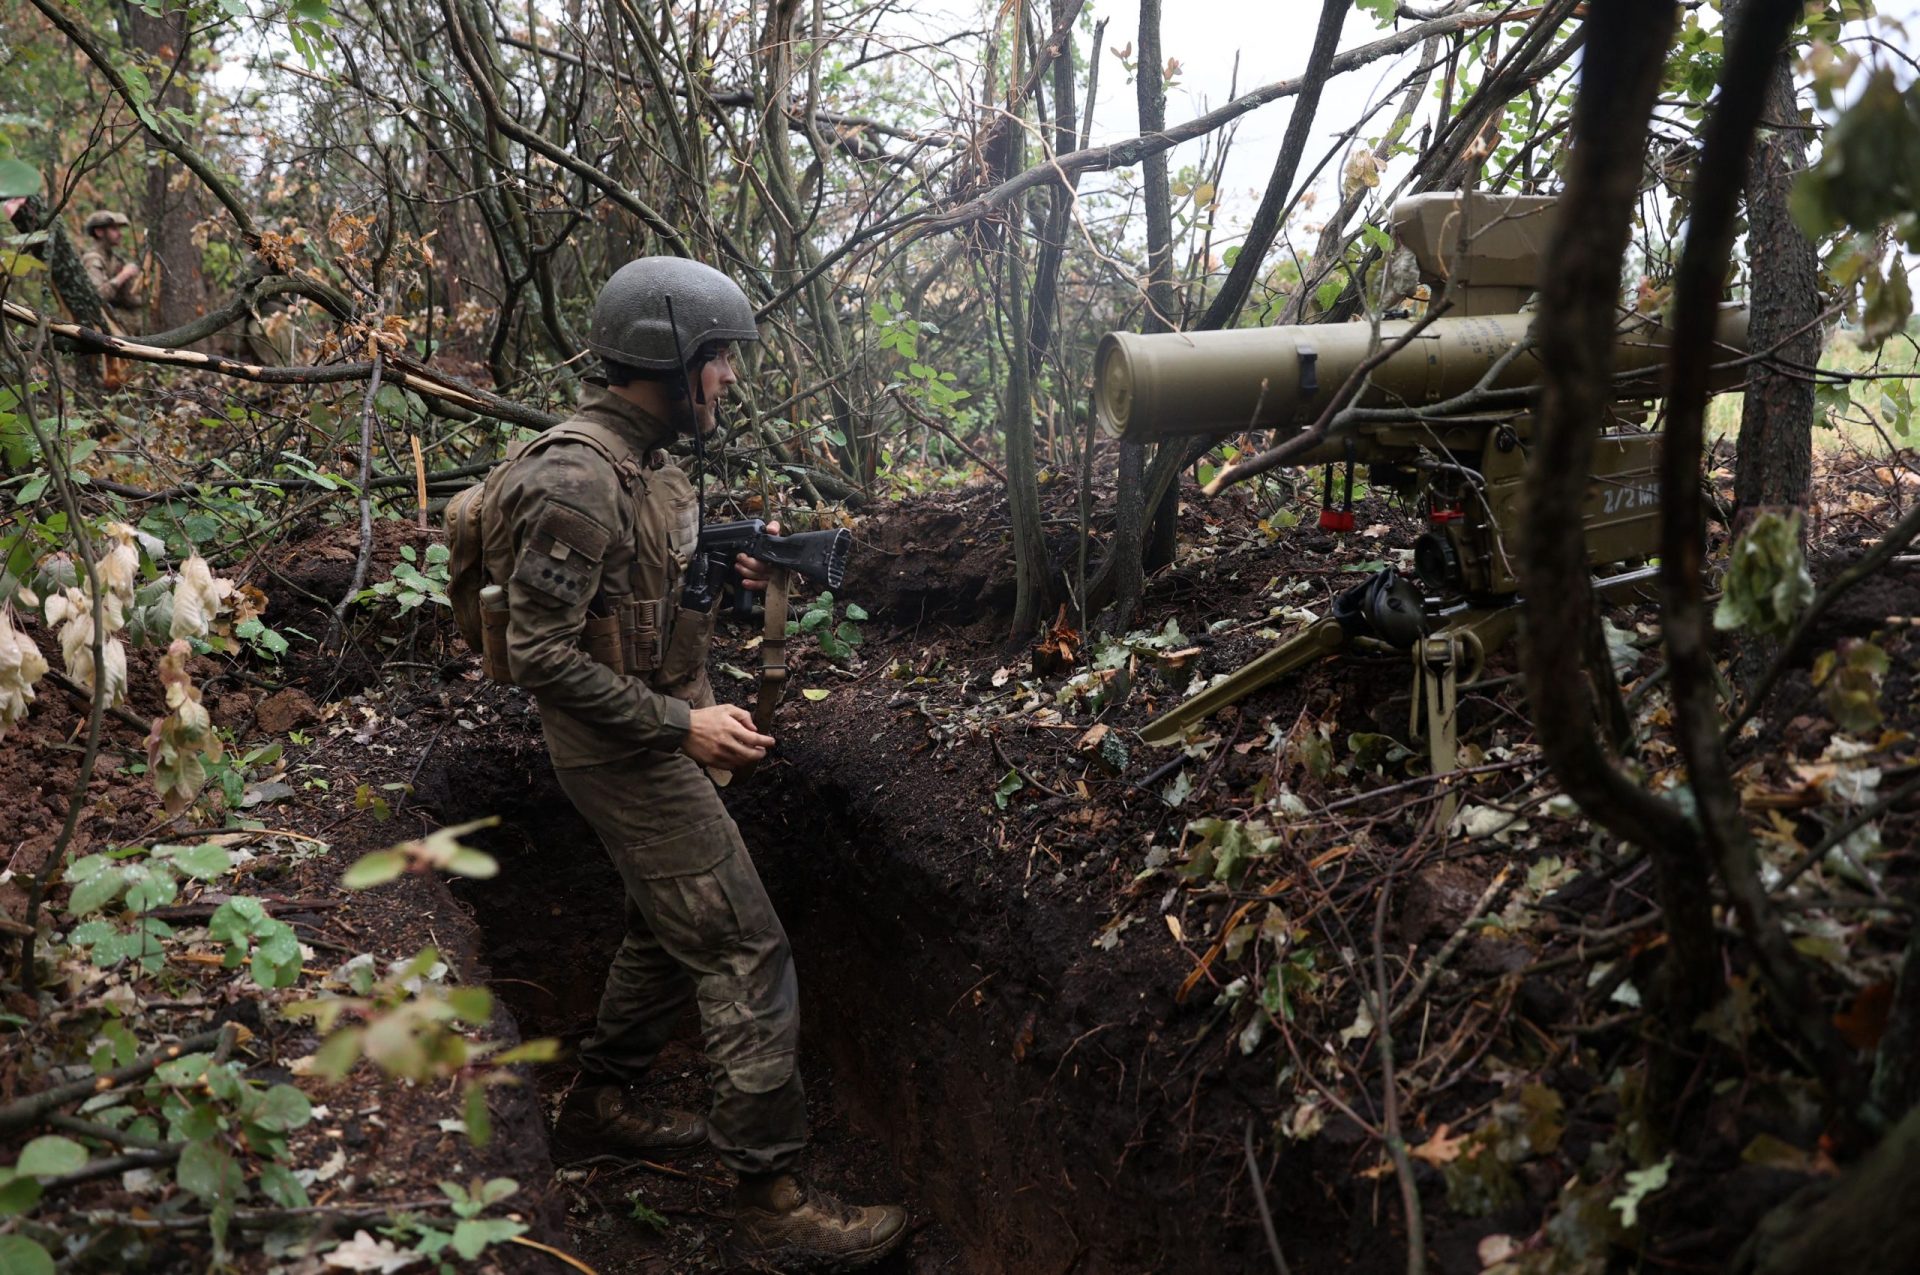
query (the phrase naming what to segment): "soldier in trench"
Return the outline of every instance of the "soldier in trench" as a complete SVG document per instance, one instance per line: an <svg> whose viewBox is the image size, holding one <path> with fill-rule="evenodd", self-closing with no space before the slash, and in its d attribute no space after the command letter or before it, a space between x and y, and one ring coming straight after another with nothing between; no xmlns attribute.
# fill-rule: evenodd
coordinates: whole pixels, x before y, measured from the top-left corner
<svg viewBox="0 0 1920 1275"><path fill-rule="evenodd" d="M583 1074L565 1102L557 1133L567 1142L653 1158L710 1144L739 1178L727 1255L734 1261L846 1269L878 1259L905 1237L906 1213L898 1206L849 1207L796 1173L808 1129L797 1056L799 996L788 941L740 835L703 767L736 768L761 759L773 743L739 707L715 704L706 668L715 615L678 607L683 572L696 547L699 521L696 492L663 450L676 436L713 430L717 404L734 382L732 343L759 339L753 308L738 287L712 267L660 256L632 261L609 280L595 301L588 347L602 359L604 383L589 390L574 416L535 439L487 483L482 514L486 576L507 583L506 659L513 681L534 693L559 783L609 852L625 884L626 932L608 975L595 1028L579 1050ZM638 1088L689 1000L698 1007L714 1091L708 1117L651 1105ZM593 623L617 638L623 674L588 653L582 636ZM764 588L771 569L743 555L736 567L750 586Z"/></svg>

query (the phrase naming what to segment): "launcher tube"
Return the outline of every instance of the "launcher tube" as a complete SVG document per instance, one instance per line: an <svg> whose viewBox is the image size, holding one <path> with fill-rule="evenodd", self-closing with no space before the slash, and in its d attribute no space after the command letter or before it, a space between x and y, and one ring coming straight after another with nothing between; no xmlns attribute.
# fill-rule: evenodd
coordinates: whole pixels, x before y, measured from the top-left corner
<svg viewBox="0 0 1920 1275"><path fill-rule="evenodd" d="M1345 323L1150 335L1116 332L1103 336L1096 357L1096 416L1105 434L1132 442L1148 442L1171 436L1276 429L1289 434L1310 425L1372 349L1369 324ZM1372 371L1367 388L1354 400L1356 406L1424 408L1473 390L1501 357L1527 336L1534 315L1521 313L1436 319ZM1613 358L1618 402L1658 398L1661 387L1657 373L1672 335L1658 324L1644 323L1620 334ZM1523 389L1539 384L1543 367L1530 349L1505 366L1486 388ZM1729 308L1723 311L1716 337L1727 361L1747 353L1747 312ZM1390 321L1380 325L1380 342L1386 346L1415 326L1411 321ZM1728 388L1744 380L1744 366L1719 371L1715 388ZM1621 373L1655 373L1619 379Z"/></svg>

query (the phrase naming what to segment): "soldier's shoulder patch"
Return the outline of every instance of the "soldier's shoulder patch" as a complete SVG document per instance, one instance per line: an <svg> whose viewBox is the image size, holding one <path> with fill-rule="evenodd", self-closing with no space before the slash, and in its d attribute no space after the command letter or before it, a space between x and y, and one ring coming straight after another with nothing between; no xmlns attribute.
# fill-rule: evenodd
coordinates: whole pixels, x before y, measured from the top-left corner
<svg viewBox="0 0 1920 1275"><path fill-rule="evenodd" d="M587 600L595 586L599 568L612 532L588 515L558 502L548 501L536 515L510 581L514 585L539 591L568 606Z"/></svg>

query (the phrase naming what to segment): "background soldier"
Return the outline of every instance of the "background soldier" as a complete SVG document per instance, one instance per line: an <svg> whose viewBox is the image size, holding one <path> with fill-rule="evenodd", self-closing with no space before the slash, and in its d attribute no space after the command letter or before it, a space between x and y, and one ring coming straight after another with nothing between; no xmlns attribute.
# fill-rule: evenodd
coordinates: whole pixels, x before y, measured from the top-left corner
<svg viewBox="0 0 1920 1275"><path fill-rule="evenodd" d="M136 264L125 261L116 253L130 220L116 210L100 209L85 219L84 228L92 243L82 255L82 261L102 302L113 309L134 312L143 306L140 269Z"/></svg>
<svg viewBox="0 0 1920 1275"><path fill-rule="evenodd" d="M596 299L588 347L603 360L606 386L590 389L573 417L536 438L487 484L483 516L486 576L507 586L506 654L513 681L534 693L559 783L609 851L625 885L627 932L610 970L594 1031L579 1050L584 1073L561 1115L560 1134L642 1156L682 1150L709 1141L739 1179L729 1257L736 1261L853 1267L877 1259L905 1237L906 1211L894 1206L851 1208L806 1184L794 1172L808 1133L798 1060L798 999L789 944L742 839L702 766L736 768L762 758L775 740L757 732L747 711L715 703L705 668L715 615L678 606L683 573L696 548L701 516L694 488L662 449L678 434L714 429L716 402L735 380L729 343L759 339L753 309L740 289L716 269L674 257L632 261L609 280ZM709 1118L648 1105L633 1089L671 1036L673 1021L691 1000L699 1010L714 1092ZM749 586L764 588L771 569L744 555L736 565Z"/></svg>

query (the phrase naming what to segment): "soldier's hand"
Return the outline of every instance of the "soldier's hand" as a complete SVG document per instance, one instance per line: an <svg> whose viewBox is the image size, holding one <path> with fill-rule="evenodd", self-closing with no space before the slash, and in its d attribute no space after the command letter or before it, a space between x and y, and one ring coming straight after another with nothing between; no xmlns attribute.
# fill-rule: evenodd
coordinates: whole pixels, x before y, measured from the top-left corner
<svg viewBox="0 0 1920 1275"><path fill-rule="evenodd" d="M117 284L122 283L139 276L139 268L136 264L128 263L117 273L113 281Z"/></svg>
<svg viewBox="0 0 1920 1275"><path fill-rule="evenodd" d="M735 569L743 586L750 590L762 590L766 588L774 568L761 560L742 553L736 556ZM777 520L767 524L765 530L768 535L778 535L781 527Z"/></svg>
<svg viewBox="0 0 1920 1275"><path fill-rule="evenodd" d="M691 710L688 730L680 749L701 765L733 769L761 760L775 743L773 738L758 732L749 713L736 705L718 705Z"/></svg>

